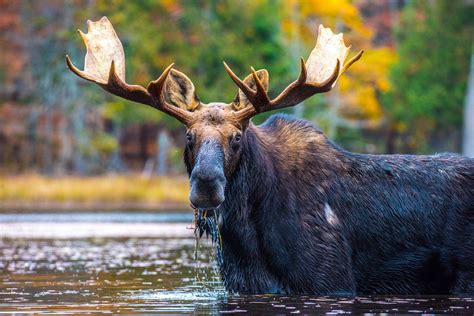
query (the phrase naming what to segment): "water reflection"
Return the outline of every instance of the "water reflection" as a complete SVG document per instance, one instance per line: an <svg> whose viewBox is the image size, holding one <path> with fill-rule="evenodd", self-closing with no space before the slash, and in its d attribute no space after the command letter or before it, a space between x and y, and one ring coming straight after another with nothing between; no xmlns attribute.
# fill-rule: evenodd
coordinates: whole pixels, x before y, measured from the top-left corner
<svg viewBox="0 0 474 316"><path fill-rule="evenodd" d="M102 223L93 221L76 223L67 220L59 222L3 221L0 215L0 313L35 312L64 314L83 312L98 313L186 313L207 314L252 312L260 314L357 313L453 313L472 314L474 303L472 298L436 297L399 298L395 297L358 298L336 298L332 297L260 295L248 296L228 295L223 289L214 265L212 246L207 242L201 242L198 251L198 261L194 260L195 245L191 230L187 229L191 222L169 224L150 222L145 223L154 226L154 238L142 238L136 231L142 229L142 223L122 223L116 222ZM89 224L108 232L99 238L86 234L76 234ZM22 234L16 235L11 231L17 229L22 224ZM129 235L141 237L123 237Z"/></svg>
<svg viewBox="0 0 474 316"><path fill-rule="evenodd" d="M215 301L224 295L213 266L209 262L210 248L206 243L198 250L199 264L194 261L194 240L190 238L132 238L128 239L116 238L62 239L57 240L43 239L4 239L0 240L0 305L3 311L23 310L42 311L50 310L58 311L109 310L114 312L147 311L168 305L167 310L172 309L173 301L180 306L182 302L187 302L186 311L193 309L193 301L205 299Z"/></svg>

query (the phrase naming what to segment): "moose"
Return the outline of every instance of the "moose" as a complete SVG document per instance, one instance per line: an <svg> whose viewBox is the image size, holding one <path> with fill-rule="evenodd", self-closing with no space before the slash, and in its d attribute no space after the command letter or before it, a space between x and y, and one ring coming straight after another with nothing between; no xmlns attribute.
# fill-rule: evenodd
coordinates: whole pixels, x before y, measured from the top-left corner
<svg viewBox="0 0 474 316"><path fill-rule="evenodd" d="M243 81L224 63L225 69L239 89L235 98L231 103L214 102L206 104L198 99L192 80L169 65L157 80L150 82L147 87L127 84L125 80L125 59L122 45L109 20L105 17L96 22L88 21L88 34L80 32L87 49L84 71L79 70L66 55L67 65L72 72L117 96L153 107L178 119L187 129L184 159L190 181L190 202L195 209L212 211L218 218L223 260L219 264L224 284L230 292L340 295L371 294L474 294L474 159L452 154L438 154L430 156L357 154L343 150L332 142L311 122L285 115L274 114L261 125L255 126L250 119L260 113L293 106L316 94L330 91L344 72L361 57L362 51L345 63L350 47L346 47L341 34L336 35L328 28L320 26L316 44L307 61L301 60L299 77L273 99L267 95L269 76L266 70L252 70Z"/></svg>

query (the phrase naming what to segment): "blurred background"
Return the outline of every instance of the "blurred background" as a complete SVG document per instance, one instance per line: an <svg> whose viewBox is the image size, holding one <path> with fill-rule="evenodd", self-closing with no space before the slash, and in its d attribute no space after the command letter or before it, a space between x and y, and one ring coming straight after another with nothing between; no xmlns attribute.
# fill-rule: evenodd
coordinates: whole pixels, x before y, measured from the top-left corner
<svg viewBox="0 0 474 316"><path fill-rule="evenodd" d="M126 49L127 82L144 85L155 79L171 61L192 79L201 100L231 102L238 90L223 69L222 60L226 61L242 79L248 74L251 66L268 69L270 76L270 95L274 96L298 76L300 56L307 57L315 43L317 27L321 23L345 34L345 42L353 47L352 55L360 49L366 50L363 58L344 75L333 92L316 96L286 112L316 122L330 138L348 150L367 153L395 153L428 154L447 151L474 155L474 0L442 0L420 1L398 0L237 1L121 0L18 1L0 0L0 210L128 209L155 210L188 209L187 182L182 156L186 131L177 121L155 110L111 96L96 86L81 80L68 71L65 62L66 53L82 69L86 49L75 30L86 30L85 20L108 16ZM268 115L254 118L255 123L261 123Z"/></svg>

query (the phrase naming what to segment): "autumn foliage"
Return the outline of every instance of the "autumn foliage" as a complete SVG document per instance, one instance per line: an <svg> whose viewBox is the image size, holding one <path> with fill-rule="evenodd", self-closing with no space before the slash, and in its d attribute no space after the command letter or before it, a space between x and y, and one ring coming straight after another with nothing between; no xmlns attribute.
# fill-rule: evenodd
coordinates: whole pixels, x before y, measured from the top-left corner
<svg viewBox="0 0 474 316"><path fill-rule="evenodd" d="M316 1L277 1L263 0L241 1L182 1L178 0L136 1L75 0L67 2L47 0L43 1L0 1L0 112L9 114L0 117L0 161L5 171L38 170L49 174L70 172L87 174L106 171L147 170L165 170L172 173L183 173L183 167L178 157L183 141L182 127L173 120L159 112L103 93L96 87L82 83L66 70L63 58L67 51L73 60L81 62L84 52L80 38L75 34L76 28L85 29L85 20L108 16L122 40L127 58L127 81L144 85L158 75L172 62L192 79L203 102L221 101L230 103L236 94L236 88L224 71L221 61L227 61L241 78L250 73L249 66L268 69L270 76L270 96L274 96L297 77L299 58L308 56L314 44L318 25L322 24L345 34L346 44L365 51L363 58L341 77L336 89L327 96L316 96L301 105L287 111L317 122L329 137L348 149L367 152L403 152L458 151L462 116L462 99L465 93L472 37L472 5L460 1L453 5L448 0L422 1L408 5L403 1L336 0ZM263 114L253 120L258 124L269 115ZM440 137L446 142L436 142Z"/></svg>

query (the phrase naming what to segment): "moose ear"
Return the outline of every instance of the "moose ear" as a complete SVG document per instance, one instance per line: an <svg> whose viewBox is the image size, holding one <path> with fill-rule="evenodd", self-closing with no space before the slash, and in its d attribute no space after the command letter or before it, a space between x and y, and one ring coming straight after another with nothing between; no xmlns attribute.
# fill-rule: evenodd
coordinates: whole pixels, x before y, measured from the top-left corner
<svg viewBox="0 0 474 316"><path fill-rule="evenodd" d="M248 106L251 106L251 104L244 93L239 89L238 93L233 103L233 108L237 111L242 109ZM262 69L257 71L256 70L257 76L262 84L266 91L268 90L269 80L269 75L267 70L266 69ZM247 84L251 89L256 90L256 85L252 74L250 74L243 80L245 84Z"/></svg>
<svg viewBox="0 0 474 316"><path fill-rule="evenodd" d="M191 80L184 74L174 69L172 69L168 75L165 85L165 91L164 95L167 101L172 104L176 106L189 111L193 111L199 106L200 102L195 92L195 88Z"/></svg>

